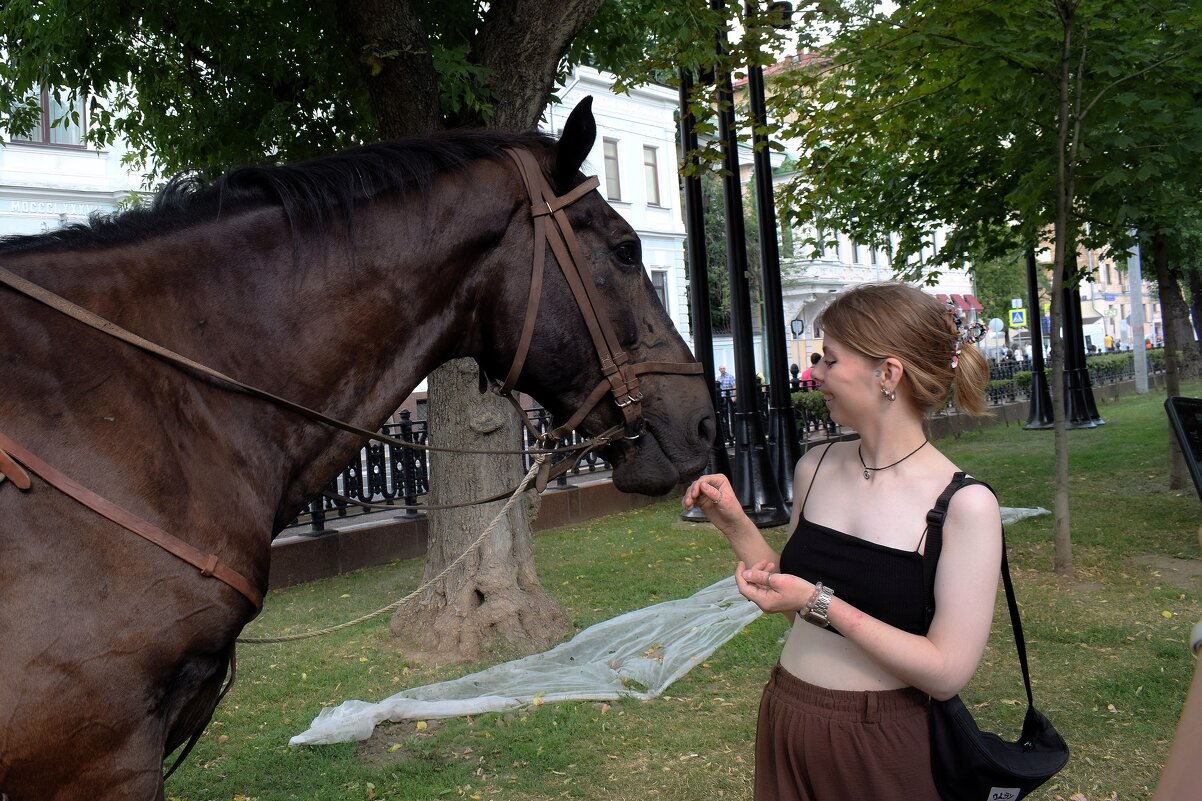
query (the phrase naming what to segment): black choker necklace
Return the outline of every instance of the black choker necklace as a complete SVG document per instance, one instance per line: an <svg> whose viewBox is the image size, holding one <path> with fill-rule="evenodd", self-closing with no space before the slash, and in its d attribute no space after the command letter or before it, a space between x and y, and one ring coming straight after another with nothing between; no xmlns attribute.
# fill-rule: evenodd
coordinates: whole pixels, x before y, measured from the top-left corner
<svg viewBox="0 0 1202 801"><path fill-rule="evenodd" d="M862 456L861 445L857 445L857 454L863 467L863 476L865 480L869 480L874 472L885 470L894 467L914 455L928 443L930 439L924 439L924 442L908 454L900 459L888 465L880 467L868 467L865 463Z"/></svg>

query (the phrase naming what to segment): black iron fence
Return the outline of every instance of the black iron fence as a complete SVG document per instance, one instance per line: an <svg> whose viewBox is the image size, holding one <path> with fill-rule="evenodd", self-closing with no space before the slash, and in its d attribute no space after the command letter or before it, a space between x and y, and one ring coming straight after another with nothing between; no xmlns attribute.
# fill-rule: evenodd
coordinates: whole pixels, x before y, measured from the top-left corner
<svg viewBox="0 0 1202 801"><path fill-rule="evenodd" d="M1030 359L991 362L989 382L987 388L988 403L995 405L1030 399L1032 383L1032 363ZM1091 386L1102 386L1135 379L1134 353L1122 352L1090 355L1086 357L1086 364ZM1154 348L1146 352L1149 372L1154 374L1164 372L1164 349ZM1047 367L1044 373L1050 381L1051 368Z"/></svg>
<svg viewBox="0 0 1202 801"><path fill-rule="evenodd" d="M396 506L398 515L417 516L421 511L404 507L417 505L428 492L430 478L426 452L372 440L362 449L357 459L345 467L326 489L327 493L375 505ZM815 381L790 380L791 399L800 444L840 435L840 427L832 421ZM992 363L987 391L989 404L996 405L1029 399L1031 387L1031 362L1011 360ZM288 528L314 534L324 533L329 517L346 518L365 513L361 507L325 495L311 502L307 510ZM1134 378L1134 355L1130 352L1089 356L1087 362L1091 385L1100 386ZM418 445L426 444L428 432L426 420L412 420L409 411L402 411L400 423L384 426L382 433ZM735 391L717 389L719 429L728 448L734 447ZM589 453L576 467L556 480L559 486L567 486L570 479L609 469L610 465L596 453ZM770 386L756 381L756 405L764 432L770 431ZM537 429L545 434L554 427L548 411L537 407L528 411ZM1163 350L1148 351L1149 371L1163 372ZM574 431L562 444L578 444L585 436ZM523 432L527 449L539 446L531 433ZM525 469L530 469L530 457L524 457Z"/></svg>
<svg viewBox="0 0 1202 801"><path fill-rule="evenodd" d="M287 528L294 532L299 528L312 535L326 533L329 518L348 518L389 509L367 510L344 499L386 507L396 507L396 515L417 517L421 509L409 508L419 504L429 489L430 475L426 451L373 440L362 448L357 458L349 464L326 486L321 496L312 500L305 511ZM408 410L399 413L400 423L385 425L380 433L421 446L427 443L428 429L427 420L414 420ZM557 479L557 486L567 486L569 477L578 477L611 468L596 452L590 452L569 471ZM542 407L526 410L536 428L544 435L554 428L550 414ZM523 446L528 449L541 447L532 433L523 428ZM564 445L578 444L586 438L575 430L559 444ZM525 469L530 469L533 460L528 456L523 458Z"/></svg>

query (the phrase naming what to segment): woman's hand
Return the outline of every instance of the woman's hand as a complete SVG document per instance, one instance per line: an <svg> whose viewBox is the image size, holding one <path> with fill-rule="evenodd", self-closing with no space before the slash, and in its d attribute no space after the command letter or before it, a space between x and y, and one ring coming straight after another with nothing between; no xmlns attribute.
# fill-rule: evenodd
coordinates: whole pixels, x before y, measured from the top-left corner
<svg viewBox="0 0 1202 801"><path fill-rule="evenodd" d="M682 500L682 505L686 511L695 507L700 509L713 524L723 531L728 533L734 529L746 516L726 476L721 474L708 474L700 477L689 486Z"/></svg>
<svg viewBox="0 0 1202 801"><path fill-rule="evenodd" d="M808 610L809 603L814 594L814 585L794 575L777 572L775 564L771 562L759 562L748 568L741 560L736 567L735 578L740 593L766 613L803 613Z"/></svg>

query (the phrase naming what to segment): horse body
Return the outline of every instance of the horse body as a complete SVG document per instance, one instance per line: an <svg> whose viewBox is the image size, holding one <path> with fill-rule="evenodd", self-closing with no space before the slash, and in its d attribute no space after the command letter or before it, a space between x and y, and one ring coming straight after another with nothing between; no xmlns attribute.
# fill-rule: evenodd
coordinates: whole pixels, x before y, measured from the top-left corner
<svg viewBox="0 0 1202 801"><path fill-rule="evenodd" d="M301 224L286 203L252 203L170 225L166 231L76 243L53 238L0 246L0 265L156 343L278 395L368 429L379 425L423 377L447 359L472 355L492 375L503 375L514 353L529 292L530 202L505 160L483 152L435 175L421 193L406 187L371 192L333 218ZM0 744L0 790L11 799L162 798L161 760L210 719L235 636L257 611L246 598L35 479L30 493L0 482ZM0 431L91 490L223 561L265 590L271 539L359 448L358 437L324 427L126 345L22 296L2 290L5 312L0 318ZM705 388L696 376L645 377L648 435L611 453L631 486L662 491L704 465L714 424ZM635 361L690 359L642 275L606 263L616 244L632 233L594 192L572 214L600 290L616 311L616 328ZM540 319L520 386L566 419L596 382L600 369L585 369L591 350L566 287L549 276ZM616 411L602 404L585 419L585 429L598 432L617 421ZM542 142L544 165L556 155ZM529 136L511 144L538 148Z"/></svg>

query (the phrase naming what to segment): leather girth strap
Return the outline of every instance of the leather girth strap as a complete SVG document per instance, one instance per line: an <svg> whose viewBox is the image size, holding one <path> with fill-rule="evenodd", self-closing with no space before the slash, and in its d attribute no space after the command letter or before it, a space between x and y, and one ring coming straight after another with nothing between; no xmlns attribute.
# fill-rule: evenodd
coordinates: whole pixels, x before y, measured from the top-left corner
<svg viewBox="0 0 1202 801"><path fill-rule="evenodd" d="M262 608L263 594L243 575L221 563L218 556L203 552L175 537L79 484L0 432L0 452L4 452L7 458L16 462L74 500L120 526L138 535L198 569L203 576L216 578L233 588L249 600L257 613ZM14 484L20 485L14 478Z"/></svg>

